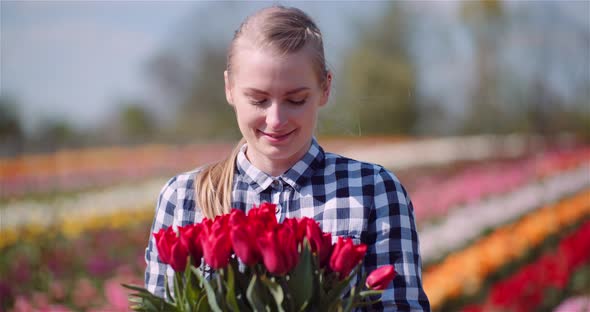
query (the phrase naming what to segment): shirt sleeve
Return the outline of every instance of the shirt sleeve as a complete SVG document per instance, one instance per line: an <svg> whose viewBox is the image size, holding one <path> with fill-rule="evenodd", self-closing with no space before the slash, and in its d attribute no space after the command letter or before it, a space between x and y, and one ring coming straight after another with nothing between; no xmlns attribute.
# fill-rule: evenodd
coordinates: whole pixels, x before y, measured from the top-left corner
<svg viewBox="0 0 590 312"><path fill-rule="evenodd" d="M161 190L156 205L156 209L147 247L145 251L145 260L147 265L145 272L145 288L154 295L165 298L165 290L164 286L165 276L167 273L170 288L172 291L174 272L171 267L161 262L158 256L158 251L156 247L155 240L153 233L157 233L161 229L165 229L173 225L174 219L174 215L177 203L177 195L176 176L167 182Z"/></svg>
<svg viewBox="0 0 590 312"><path fill-rule="evenodd" d="M380 266L390 264L394 265L396 275L393 281L383 293L380 302L366 310L409 311L430 311L429 301L423 289L421 278L421 259L419 251L419 243L412 203L405 189L394 174L382 168L375 177L375 189L374 206L369 216L366 241L368 248L364 263L364 269L368 274Z"/></svg>

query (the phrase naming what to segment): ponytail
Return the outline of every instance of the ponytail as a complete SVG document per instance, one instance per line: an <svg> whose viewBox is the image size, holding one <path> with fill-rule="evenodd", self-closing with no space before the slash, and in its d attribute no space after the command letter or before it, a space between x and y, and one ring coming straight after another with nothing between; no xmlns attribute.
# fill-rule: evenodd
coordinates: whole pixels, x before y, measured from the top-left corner
<svg viewBox="0 0 590 312"><path fill-rule="evenodd" d="M231 210L233 183L236 159L241 147L246 142L243 137L234 148L231 154L225 159L216 163L209 165L195 177L195 186L197 201L198 205L203 213L204 217L212 219L216 216L229 213Z"/></svg>

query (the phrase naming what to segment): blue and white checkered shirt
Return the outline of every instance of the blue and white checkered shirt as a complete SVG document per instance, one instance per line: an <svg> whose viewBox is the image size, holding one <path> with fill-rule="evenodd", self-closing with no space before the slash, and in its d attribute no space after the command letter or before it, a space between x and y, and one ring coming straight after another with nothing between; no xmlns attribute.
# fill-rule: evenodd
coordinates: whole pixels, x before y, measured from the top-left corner
<svg viewBox="0 0 590 312"><path fill-rule="evenodd" d="M429 303L421 283L421 259L419 253L419 244L412 204L405 189L394 174L378 165L361 162L330 153L325 153L314 138L308 153L290 169L279 177L272 177L253 166L245 156L246 145L243 146L237 157L231 206L245 211L264 202L277 204L277 219L311 217L319 222L323 231L332 233L334 241L338 236L351 237L356 243L363 242L368 246L363 269L369 273L381 265L394 264L397 274L392 284L383 293L381 303L373 308L379 310L430 311ZM200 168L175 176L166 183L160 193L151 232L153 233L170 226L178 227L201 221L203 217L197 205L194 186L194 179ZM151 293L164 297L164 273L171 282L174 274L171 267L159 262L155 239L151 235L145 255L147 266L145 274L145 286Z"/></svg>

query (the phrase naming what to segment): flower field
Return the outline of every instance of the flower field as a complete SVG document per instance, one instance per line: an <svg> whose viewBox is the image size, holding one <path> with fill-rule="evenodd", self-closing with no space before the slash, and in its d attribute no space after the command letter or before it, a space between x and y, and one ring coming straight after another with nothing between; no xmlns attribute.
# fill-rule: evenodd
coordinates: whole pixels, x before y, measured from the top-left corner
<svg viewBox="0 0 590 312"><path fill-rule="evenodd" d="M383 164L394 171L408 191L414 205L423 260L423 284L434 311L577 311L588 311L590 300L590 146L570 140L563 142L544 141L539 138L480 136L476 137L415 140L404 138L367 138L348 140L319 140L325 149L358 159ZM232 148L231 144L220 143L207 145L173 146L141 146L133 148L110 148L64 151L49 155L28 155L10 159L0 159L0 311L127 311L127 292L120 283L143 284L144 254L158 191L171 175L218 159Z"/></svg>

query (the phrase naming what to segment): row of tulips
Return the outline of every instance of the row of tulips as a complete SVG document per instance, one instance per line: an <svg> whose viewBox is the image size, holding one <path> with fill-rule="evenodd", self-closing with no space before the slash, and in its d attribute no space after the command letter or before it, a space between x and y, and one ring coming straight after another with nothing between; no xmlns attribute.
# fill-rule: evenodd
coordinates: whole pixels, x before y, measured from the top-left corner
<svg viewBox="0 0 590 312"><path fill-rule="evenodd" d="M448 254L465 246L488 230L493 229L501 225L514 220L543 206L548 203L552 203L590 187L590 179L587 178L590 171L590 164L586 164L564 172L558 175L546 178L540 182L532 183L508 193L460 207L453 210L437 223L428 224L420 226L421 251L423 259L426 264L438 261Z"/></svg>
<svg viewBox="0 0 590 312"><path fill-rule="evenodd" d="M118 312L128 311L128 298L129 292L122 287L120 283L142 283L145 265L143 248L149 236L149 221L122 228L105 228L95 231L87 231L83 236L72 238L57 234L36 237L35 241L22 240L2 250L0 258L0 311L26 312L39 311L101 311Z"/></svg>
<svg viewBox="0 0 590 312"><path fill-rule="evenodd" d="M559 304L553 311L554 312L590 312L590 295L586 294L585 296L577 296L568 298Z"/></svg>
<svg viewBox="0 0 590 312"><path fill-rule="evenodd" d="M20 228L16 228L0 229L0 250L25 242L33 244L38 243L46 239L55 239L62 237L69 239L75 239L85 235L89 232L114 229L123 229L141 224L149 227L149 223L153 218L153 207L138 207L133 206L132 209L123 209L114 213L97 216L92 216L76 219L72 218L68 219L61 223L49 226L32 223Z"/></svg>
<svg viewBox="0 0 590 312"><path fill-rule="evenodd" d="M26 155L0 160L0 198L12 198L38 193L76 191L124 182L132 182L156 176L165 176L220 159L231 150L233 143L210 143L180 146L158 145L147 145L136 147L91 148L82 150L65 150L47 155ZM329 151L336 152L357 159L379 163L397 170L433 164L424 157L415 158L415 154L430 155L437 158L445 154L439 151L464 151L436 160L434 165L442 165L465 160L480 160L500 157L513 158L522 156L528 151L526 138L522 137L483 137L443 138L424 140L412 140L396 138L367 138L323 139L319 142ZM466 147L472 152L476 152L477 157L464 157L470 153L464 152ZM433 153L420 153L425 149L438 150ZM509 146L509 153L503 152Z"/></svg>
<svg viewBox="0 0 590 312"><path fill-rule="evenodd" d="M3 204L2 211L5 225L0 232L11 232L0 236L0 248L10 242L9 238L22 227L38 229L61 223L75 223L67 220L87 219L104 216L125 209L147 207L152 206L159 189L164 181L160 179L154 179L138 183L108 187L104 189L60 196L44 200L28 199L10 201ZM564 163L568 165L559 167L560 171L540 181L534 181L533 188L544 188L536 191L543 194L548 193L554 194L556 190L563 190L563 187L554 187L552 180L563 180L562 176L567 176L572 169L568 166L578 164L581 157L577 154L560 154L569 156L569 158L553 157L555 161L566 159ZM423 224L425 219L433 217L425 214L427 212L437 216L438 212L432 210L423 204L417 203L413 194L421 194L423 189L438 190L427 183L415 186L419 188L412 193L417 215L422 215L423 219L417 219L423 233L433 232L433 237L437 237L443 232L447 232L440 225L428 226ZM479 206L491 206L490 202L480 201L475 201L471 204L456 208L452 212L446 223L460 218L460 215L466 211L475 211L480 210ZM431 254L441 254L441 249L448 252L451 248L432 239L433 244L429 244L428 234L423 234L426 236L423 253L427 259L431 259ZM470 194L469 188L463 188L468 184L477 184L465 174L460 174L465 182L453 183L454 189L442 187L448 194ZM493 206L507 206L503 201L510 201L509 197L518 197L518 194L511 194L503 199L501 194L494 194L501 199L499 203L494 201ZM471 239L480 232L476 231L468 236L465 232L454 236L459 239L466 238ZM452 245L455 249L458 244L449 238L447 242L454 242ZM492 216L487 216L485 220L497 220ZM524 206L538 206L535 202ZM575 186L571 186L570 192L576 190ZM483 177L475 175L474 179L479 179ZM137 202L137 198L142 198L143 202ZM474 168L467 168L466 171L473 171ZM575 170L585 170L583 166ZM564 173L563 168L569 169ZM499 185L503 181L497 180ZM496 215L502 216L504 212Z"/></svg>
<svg viewBox="0 0 590 312"><path fill-rule="evenodd" d="M573 286L579 291L590 287L590 268L580 269L590 263L590 221L586 221L572 233L561 240L555 250L544 253L541 257L522 267L514 274L492 285L490 289L489 294L484 303L477 305L471 305L462 311L466 312L506 310L510 311L533 311L549 307L555 306L555 300L564 295L573 277L580 279L582 284Z"/></svg>
<svg viewBox="0 0 590 312"><path fill-rule="evenodd" d="M153 207L164 180L157 179L131 185L115 186L98 191L79 193L75 196L63 196L46 201L24 200L10 202L0 208L2 216L2 226L0 230L0 249L14 243L19 239L36 237L40 235L54 235L56 227L62 233L68 236L77 236L83 231L107 227L119 227L145 221L153 218Z"/></svg>
<svg viewBox="0 0 590 312"><path fill-rule="evenodd" d="M224 143L214 144L202 145L172 146L158 145L149 145L125 148L120 147L100 148L94 148L82 150L66 150L47 155L25 155L10 159L0 159L0 198L19 197L36 193L40 193L74 191L111 185L117 183L137 181L158 176L167 176L174 172L178 172L202 164L218 160L231 150L231 144Z"/></svg>
<svg viewBox="0 0 590 312"><path fill-rule="evenodd" d="M490 234L480 239L466 248L450 255L441 262L431 266L424 272L423 282L425 290L429 297L433 309L437 309L443 306L448 300L466 295L471 295L478 292L488 277L505 265L521 258L526 252L539 245L548 237L555 234L580 220L590 217L589 189L572 197L534 211L512 224L505 225L496 229Z"/></svg>
<svg viewBox="0 0 590 312"><path fill-rule="evenodd" d="M498 196L529 184L542 181L548 178L590 162L590 148L581 148L576 150L566 151L558 151L537 155L514 161L493 164L487 163L480 163L467 167L451 177L447 174L438 178L426 176L419 182L414 185L407 185L416 208L415 212L417 220L422 223L436 217L446 216L448 212L459 206L472 204L487 198Z"/></svg>
<svg viewBox="0 0 590 312"><path fill-rule="evenodd" d="M0 231L0 249L14 242L20 237L32 237L36 235L44 235L45 230L60 225L62 234L77 235L87 229L95 229L105 226L123 226L129 221L137 217L141 221L149 219L152 213L156 195L163 181L156 179L132 185L117 186L98 191L79 193L75 197L65 196L47 201L24 200L8 203L2 209L4 227ZM504 196L468 205L455 209L442 222L420 226L422 255L426 263L433 262L448 253L461 247L479 235L486 228L492 228L540 206L545 202L551 202L588 186L587 171L590 170L586 164L579 167L545 179L540 183L536 183L514 191ZM138 202L136 198L142 198L143 202ZM505 207L501 210L495 209L495 207Z"/></svg>

